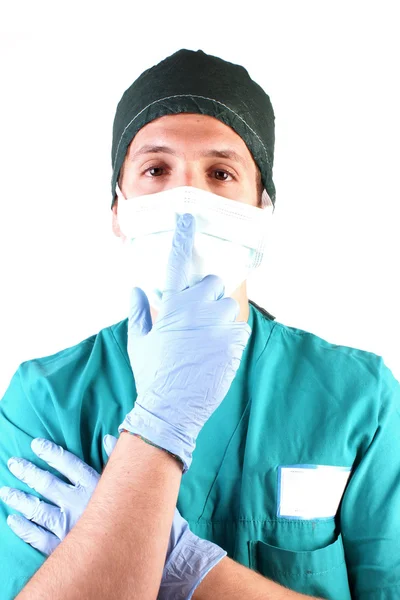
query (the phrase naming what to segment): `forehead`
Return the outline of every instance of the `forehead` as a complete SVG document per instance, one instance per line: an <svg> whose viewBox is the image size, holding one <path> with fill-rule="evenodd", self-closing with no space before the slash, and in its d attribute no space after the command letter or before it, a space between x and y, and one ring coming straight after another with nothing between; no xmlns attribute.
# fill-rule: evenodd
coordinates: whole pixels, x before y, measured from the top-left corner
<svg viewBox="0 0 400 600"><path fill-rule="evenodd" d="M230 135L239 137L233 129L218 119L212 116L195 113L180 113L178 114L172 114L163 116L153 120L142 128L137 135L165 129L168 131L178 131L187 127L194 127L199 130L203 129L208 132L221 133L225 133L225 135Z"/></svg>
<svg viewBox="0 0 400 600"><path fill-rule="evenodd" d="M216 155L215 151L221 151L221 157L229 158L229 150L232 154L232 159L241 163L245 167L255 164L252 156L244 141L233 129L216 118L210 116L190 113L181 113L174 115L167 115L154 120L142 127L132 141L128 149L129 158L136 156L152 147L159 147L168 146L178 154L198 153L199 149L213 151L211 155Z"/></svg>

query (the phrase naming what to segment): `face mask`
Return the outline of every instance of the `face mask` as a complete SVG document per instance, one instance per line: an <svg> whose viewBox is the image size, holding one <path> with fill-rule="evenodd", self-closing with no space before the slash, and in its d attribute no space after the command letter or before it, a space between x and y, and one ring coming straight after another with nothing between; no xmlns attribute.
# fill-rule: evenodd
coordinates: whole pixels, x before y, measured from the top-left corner
<svg viewBox="0 0 400 600"><path fill-rule="evenodd" d="M162 299L162 293L165 288L166 271L174 233L179 214L190 213L195 217L195 235L190 269L189 284L191 286L200 281L207 275L214 274L221 278L225 287L225 296L230 296L250 274L255 269L260 266L264 255L264 248L268 233L268 226L273 209L272 205L260 208L226 198L194 187L186 186L177 187L160 192L125 199L117 184L116 192L119 199L118 206L118 218L120 229L127 239L124 244L126 251L127 266L131 287L140 287L146 294L152 307L159 311Z"/></svg>

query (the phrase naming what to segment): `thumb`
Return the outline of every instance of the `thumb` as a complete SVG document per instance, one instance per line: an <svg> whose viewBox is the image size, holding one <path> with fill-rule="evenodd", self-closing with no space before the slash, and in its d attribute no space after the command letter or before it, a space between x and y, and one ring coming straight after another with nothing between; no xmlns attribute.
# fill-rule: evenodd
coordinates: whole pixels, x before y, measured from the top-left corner
<svg viewBox="0 0 400 600"><path fill-rule="evenodd" d="M128 327L128 334L131 336L145 336L152 328L152 322L149 302L147 296L141 288L136 287L131 290L130 305Z"/></svg>
<svg viewBox="0 0 400 600"><path fill-rule="evenodd" d="M109 458L111 454L114 449L118 439L111 435L108 434L104 436L103 441L103 445L106 453Z"/></svg>

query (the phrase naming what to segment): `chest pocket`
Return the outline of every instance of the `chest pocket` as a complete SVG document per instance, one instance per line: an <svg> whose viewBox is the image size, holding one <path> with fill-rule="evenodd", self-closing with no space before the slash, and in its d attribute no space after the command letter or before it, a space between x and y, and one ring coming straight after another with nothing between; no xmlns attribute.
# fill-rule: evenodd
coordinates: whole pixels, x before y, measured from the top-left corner
<svg viewBox="0 0 400 600"><path fill-rule="evenodd" d="M292 551L270 545L261 541L248 541L249 559L249 565L251 569L272 580L279 584L297 592L321 597L328 600L351 600L341 534L335 541L325 547L311 551Z"/></svg>

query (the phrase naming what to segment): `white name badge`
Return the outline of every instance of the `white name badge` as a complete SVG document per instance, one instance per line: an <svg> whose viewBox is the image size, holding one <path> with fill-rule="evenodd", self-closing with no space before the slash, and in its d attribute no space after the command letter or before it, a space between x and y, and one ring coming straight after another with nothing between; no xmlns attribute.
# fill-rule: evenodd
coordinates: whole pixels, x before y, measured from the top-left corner
<svg viewBox="0 0 400 600"><path fill-rule="evenodd" d="M348 480L350 475L351 467L317 465L299 464L301 465L292 465L280 466L278 470L278 499L277 516L295 519L314 519L334 517L336 514Z"/></svg>

